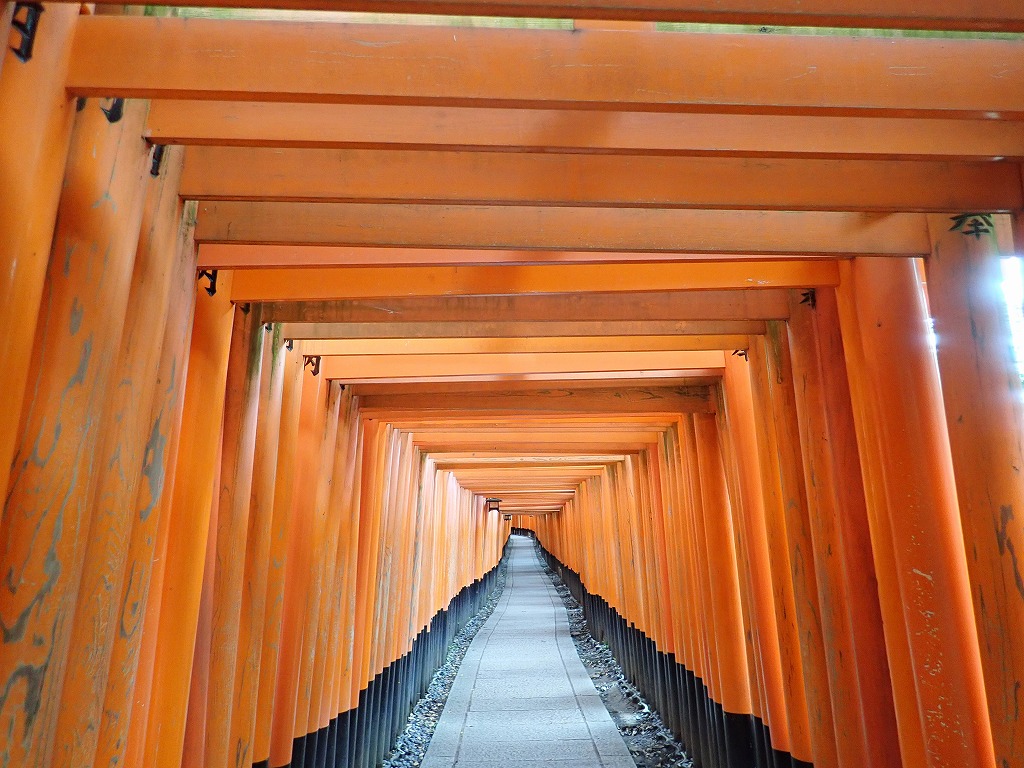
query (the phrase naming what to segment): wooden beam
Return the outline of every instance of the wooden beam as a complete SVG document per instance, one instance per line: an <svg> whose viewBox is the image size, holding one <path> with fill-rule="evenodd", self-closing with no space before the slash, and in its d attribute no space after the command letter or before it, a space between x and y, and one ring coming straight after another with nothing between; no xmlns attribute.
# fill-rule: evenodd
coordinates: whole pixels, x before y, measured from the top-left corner
<svg viewBox="0 0 1024 768"><path fill-rule="evenodd" d="M792 288L837 285L838 271L835 261L809 260L805 261L735 262L687 262L675 264L501 266L439 267L361 267L299 270L287 269L237 270L232 280L232 300L236 302L316 301L345 299L473 295L507 296L529 294L563 294L697 290Z"/></svg>
<svg viewBox="0 0 1024 768"><path fill-rule="evenodd" d="M405 356L400 355L323 357L321 367L321 375L328 379L352 381L408 377L427 377L469 375L511 375L545 373L589 373L660 370L694 368L698 369L719 368L724 365L722 351L685 351L681 352L571 353L549 353Z"/></svg>
<svg viewBox="0 0 1024 768"><path fill-rule="evenodd" d="M723 375L720 367L709 368L646 369L638 370L586 372L516 373L465 374L433 376L426 375L400 376L383 378L373 377L361 379L349 378L342 379L346 385L396 385L403 389L420 384L431 387L450 386L453 391L463 389L469 384L486 383L504 387L523 386L548 386L553 383L566 384L567 378L576 386L607 386L621 381L625 385L640 385L654 381L658 384L684 385L689 384L711 386Z"/></svg>
<svg viewBox="0 0 1024 768"><path fill-rule="evenodd" d="M620 293L543 295L422 297L320 302L268 302L263 304L263 317L269 322L304 323L444 323L474 324L507 323L511 321L571 323L583 322L716 321L785 319L789 316L788 293L781 289L762 289L755 291L685 291L626 294ZM607 335L610 331L596 326L598 335ZM495 332L486 326L489 335Z"/></svg>
<svg viewBox="0 0 1024 768"><path fill-rule="evenodd" d="M696 158L534 153L497 153L403 150L270 149L256 151L246 147L189 147L186 152L186 164L181 187L183 198L206 200L274 200L312 202L468 203L494 205L552 205L663 208L876 211L1006 211L1024 207L1020 166L1014 163L964 163L905 161L759 159L702 157Z"/></svg>
<svg viewBox="0 0 1024 768"><path fill-rule="evenodd" d="M491 393L500 391L546 392L558 389L577 390L611 388L619 389L657 387L681 387L687 390L715 386L720 383L721 371L706 377L693 376L691 371L686 371L684 376L676 378L662 376L641 378L609 375L609 380L568 377L526 378L503 381L424 381L399 384L375 382L356 383L350 387L356 395L363 397L383 395L415 395L428 393L440 396L455 393Z"/></svg>
<svg viewBox="0 0 1024 768"><path fill-rule="evenodd" d="M591 30L554 31L385 26L114 16L82 18L76 33L68 84L71 95L188 99L589 109L856 114L860 113L1012 119L1024 113L1024 43L1013 40L847 38L834 36L736 35ZM508 77L508 62L517 62L516 77Z"/></svg>
<svg viewBox="0 0 1024 768"><path fill-rule="evenodd" d="M661 413L714 412L709 390L704 387L650 387L601 388L583 389L563 388L534 391L512 389L478 392L448 393L440 392L385 395L364 395L360 397L360 410L365 414L407 411L444 411L457 409L463 412L482 411L489 413L535 412L544 413L623 413L630 412Z"/></svg>
<svg viewBox="0 0 1024 768"><path fill-rule="evenodd" d="M691 22L696 23L874 28L1006 31L1024 31L1024 11L1016 0L987 0L984 4L970 5L954 0L899 0L885 4L874 0L732 0L712 4L690 0L591 0L585 4L552 0L180 0L181 6L201 6L429 14L465 16L484 16ZM99 0L98 4L121 4L114 0Z"/></svg>
<svg viewBox="0 0 1024 768"><path fill-rule="evenodd" d="M482 108L205 101L154 101L149 112L147 135L154 143L221 146L447 150L560 152L653 155L730 155L746 157L879 157L893 159L1024 159L1024 123L990 120L727 114Z"/></svg>
<svg viewBox="0 0 1024 768"><path fill-rule="evenodd" d="M707 254L583 251L501 250L331 246L206 243L199 248L199 265L200 269L282 268L372 266L528 265L532 264L657 263L707 260ZM730 261L743 260L833 258L828 254L731 254Z"/></svg>
<svg viewBox="0 0 1024 768"><path fill-rule="evenodd" d="M400 340L410 348L416 348L417 342L437 339L471 339L532 340L573 337L578 343L586 343L587 337L627 337L641 345L647 336L681 336L725 338L764 334L765 326L762 321L648 321L537 322L496 322L348 323L285 323L282 328L283 338L298 340L348 340L353 342L375 340L372 346L377 346L381 340ZM311 343L309 349L317 348Z"/></svg>
<svg viewBox="0 0 1024 768"><path fill-rule="evenodd" d="M303 354L325 356L368 355L424 355L445 354L449 355L491 353L512 354L519 353L590 352L733 350L747 347L748 337L744 335L679 336L605 336L583 337L497 338L377 339L359 339L339 338L303 342Z"/></svg>
<svg viewBox="0 0 1024 768"><path fill-rule="evenodd" d="M769 254L895 255L919 256L930 248L923 213L884 214L817 212L693 210L564 207L261 202L200 202L196 233L197 242L280 243L323 245L370 245L400 247L568 250Z"/></svg>

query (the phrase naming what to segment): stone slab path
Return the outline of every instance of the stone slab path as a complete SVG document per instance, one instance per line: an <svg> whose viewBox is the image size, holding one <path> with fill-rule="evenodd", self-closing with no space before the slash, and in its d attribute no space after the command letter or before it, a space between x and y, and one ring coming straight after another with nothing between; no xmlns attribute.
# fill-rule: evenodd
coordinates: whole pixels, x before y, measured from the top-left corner
<svg viewBox="0 0 1024 768"><path fill-rule="evenodd" d="M505 589L493 613L475 637L464 657L421 768L542 768L635 768L635 763L580 660L571 637L565 607L542 568L531 539L513 535Z"/></svg>

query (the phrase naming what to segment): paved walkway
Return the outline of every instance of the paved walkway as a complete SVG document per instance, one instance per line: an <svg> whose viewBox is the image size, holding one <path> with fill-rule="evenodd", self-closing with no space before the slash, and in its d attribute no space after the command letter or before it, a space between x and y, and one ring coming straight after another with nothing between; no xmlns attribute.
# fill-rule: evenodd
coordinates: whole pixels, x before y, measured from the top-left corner
<svg viewBox="0 0 1024 768"><path fill-rule="evenodd" d="M636 768L626 746L584 668L570 636L566 610L536 556L532 539L513 535L506 586L499 603L468 649L421 768L542 768Z"/></svg>

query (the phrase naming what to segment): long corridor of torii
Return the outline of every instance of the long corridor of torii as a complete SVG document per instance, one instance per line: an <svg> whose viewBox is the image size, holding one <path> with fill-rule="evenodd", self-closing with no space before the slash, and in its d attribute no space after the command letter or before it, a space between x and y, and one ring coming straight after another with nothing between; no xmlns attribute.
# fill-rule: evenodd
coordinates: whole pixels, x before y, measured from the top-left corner
<svg viewBox="0 0 1024 768"><path fill-rule="evenodd" d="M1013 331L1023 308L1002 290L1024 250L1024 3L1008 0L213 0L212 8L0 1L0 29L10 33L0 63L0 526L0 767L377 768L456 634L490 596L511 530L532 532L622 666L699 765L709 768L1021 768L1024 764L1024 399Z"/></svg>

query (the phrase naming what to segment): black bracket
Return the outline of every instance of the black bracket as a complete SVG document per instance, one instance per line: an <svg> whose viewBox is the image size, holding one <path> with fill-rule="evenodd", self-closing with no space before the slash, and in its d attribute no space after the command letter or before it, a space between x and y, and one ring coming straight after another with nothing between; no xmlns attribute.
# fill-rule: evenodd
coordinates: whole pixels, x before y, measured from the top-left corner
<svg viewBox="0 0 1024 768"><path fill-rule="evenodd" d="M248 315L251 310L251 305L249 302L245 302L238 305L239 309L245 314Z"/></svg>
<svg viewBox="0 0 1024 768"><path fill-rule="evenodd" d="M816 309L816 290L812 288L801 293L802 298L801 299L800 304L807 304L811 310Z"/></svg>
<svg viewBox="0 0 1024 768"><path fill-rule="evenodd" d="M265 322L264 327L265 332L272 332L273 330L273 324L271 323L266 323Z"/></svg>
<svg viewBox="0 0 1024 768"><path fill-rule="evenodd" d="M212 270L199 270L197 276L197 281L205 278L209 280L209 286L205 289L209 296L214 296L217 291L217 281L218 271L214 269Z"/></svg>
<svg viewBox="0 0 1024 768"><path fill-rule="evenodd" d="M744 360L749 362L748 352L745 348L741 350L734 350L731 356L738 356Z"/></svg>
<svg viewBox="0 0 1024 768"><path fill-rule="evenodd" d="M99 107L110 124L118 123L123 118L124 110L124 98L112 98L110 107Z"/></svg>
<svg viewBox="0 0 1024 768"><path fill-rule="evenodd" d="M292 339L287 339L285 343L285 346L288 351L292 351L294 348L294 340Z"/></svg>
<svg viewBox="0 0 1024 768"><path fill-rule="evenodd" d="M15 4L14 16L11 23L12 28L21 35L21 43L16 47L11 47L11 50L19 61L26 63L32 58L34 43L38 28L40 17L44 9L40 3L20 3ZM18 15L24 12L23 16Z"/></svg>
<svg viewBox="0 0 1024 768"><path fill-rule="evenodd" d="M311 367L312 376L318 376L320 372L321 356L305 355L304 360L303 368Z"/></svg>
<svg viewBox="0 0 1024 768"><path fill-rule="evenodd" d="M162 163L167 145L158 144L154 146L150 171L150 175L154 177L158 177L160 173Z"/></svg>

